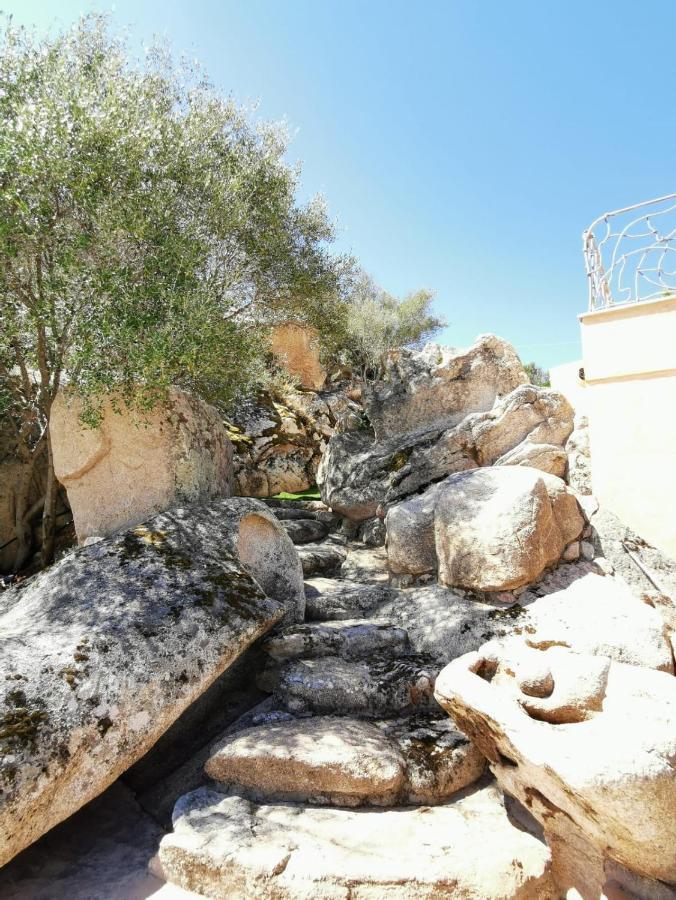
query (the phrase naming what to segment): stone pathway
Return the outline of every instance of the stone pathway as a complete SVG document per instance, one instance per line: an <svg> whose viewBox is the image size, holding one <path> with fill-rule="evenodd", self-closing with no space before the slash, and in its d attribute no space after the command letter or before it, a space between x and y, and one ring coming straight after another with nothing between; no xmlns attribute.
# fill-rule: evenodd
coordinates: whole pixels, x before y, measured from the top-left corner
<svg viewBox="0 0 676 900"><path fill-rule="evenodd" d="M494 786L484 775L485 760L433 700L434 680L449 656L464 652L462 634L474 645L495 632L494 608L463 600L433 586L405 592L390 589L384 549L351 544L339 535L329 535L320 543L303 541L314 530L296 515L284 519L298 547L306 574L307 622L277 631L262 643L269 660L258 681L270 698L245 715L214 744L204 766L203 786L184 795L174 809L174 830L161 841L158 869L169 882L209 897L274 898L338 898L471 896L494 898L551 896L548 849L538 840L512 823ZM405 608L419 599L425 622L448 618L450 599L454 605L451 635L404 628Z"/></svg>
<svg viewBox="0 0 676 900"><path fill-rule="evenodd" d="M351 542L335 531L335 521L321 509L274 508L297 546L306 572L306 622L277 630L260 643L267 660L258 679L267 697L138 799L120 782L15 859L0 874L0 896L13 900L128 900L201 897L312 900L319 898L414 900L442 897L553 898L549 851L543 842L516 822L486 770L484 758L436 704L432 694L437 673L449 661L505 630L505 610L431 584L396 590L390 585L385 550ZM172 833L165 833L176 797Z"/></svg>

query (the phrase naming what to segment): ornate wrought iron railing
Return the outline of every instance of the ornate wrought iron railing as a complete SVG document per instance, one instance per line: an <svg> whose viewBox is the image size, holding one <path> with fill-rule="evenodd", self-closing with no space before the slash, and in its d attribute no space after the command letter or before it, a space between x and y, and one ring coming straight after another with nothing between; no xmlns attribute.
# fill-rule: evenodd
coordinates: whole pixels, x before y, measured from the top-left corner
<svg viewBox="0 0 676 900"><path fill-rule="evenodd" d="M638 302L676 295L676 193L607 213L595 220L583 234L583 253L589 285L589 309L594 310L614 305Z"/></svg>

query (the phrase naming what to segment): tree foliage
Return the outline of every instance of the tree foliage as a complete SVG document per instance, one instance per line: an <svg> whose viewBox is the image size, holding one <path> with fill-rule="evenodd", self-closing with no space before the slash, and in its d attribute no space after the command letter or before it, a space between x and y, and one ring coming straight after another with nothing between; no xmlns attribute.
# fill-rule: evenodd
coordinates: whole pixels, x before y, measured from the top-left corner
<svg viewBox="0 0 676 900"><path fill-rule="evenodd" d="M163 48L150 49L142 63L132 61L126 42L112 35L104 18L88 15L69 31L44 40L6 23L0 51L0 413L12 427L28 483L37 461L49 456L49 481L44 507L45 534L50 534L55 493L48 429L51 402L65 380L87 399L87 417L95 425L101 396L113 388L128 402L148 408L162 399L170 383L192 389L210 401L224 403L259 377L266 348L266 327L277 319L294 317L328 333L339 331L345 308L339 299L347 261L333 256L328 246L334 234L321 199L301 206L296 200L298 171L285 163L286 138L280 127L257 123L231 100L221 98L193 66L175 63ZM17 487L16 526L20 563L30 549L26 484ZM52 553L48 539L43 555Z"/></svg>
<svg viewBox="0 0 676 900"><path fill-rule="evenodd" d="M418 347L444 326L445 322L434 314L432 309L433 293L423 288L399 299L380 288L368 274L360 271L354 279L347 301L346 346L351 363L366 374L377 370L385 352L391 349L407 346Z"/></svg>
<svg viewBox="0 0 676 900"><path fill-rule="evenodd" d="M548 371L534 362L530 362L524 365L524 368L532 384L544 387L550 387L550 382Z"/></svg>

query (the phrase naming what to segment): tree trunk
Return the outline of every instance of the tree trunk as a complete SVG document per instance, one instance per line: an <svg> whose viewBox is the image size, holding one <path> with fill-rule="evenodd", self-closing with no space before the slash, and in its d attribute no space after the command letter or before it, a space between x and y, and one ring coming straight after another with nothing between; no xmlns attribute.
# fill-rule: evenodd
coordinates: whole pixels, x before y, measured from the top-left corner
<svg viewBox="0 0 676 900"><path fill-rule="evenodd" d="M59 486L54 473L51 439L48 435L47 442L47 464L45 498L42 520L42 535L41 564L44 568L53 561L56 525L56 509Z"/></svg>
<svg viewBox="0 0 676 900"><path fill-rule="evenodd" d="M34 459L24 465L15 494L15 520L14 525L17 544L14 559L13 571L17 572L23 567L30 557L33 547L33 533L30 516L30 495L33 478L35 460Z"/></svg>

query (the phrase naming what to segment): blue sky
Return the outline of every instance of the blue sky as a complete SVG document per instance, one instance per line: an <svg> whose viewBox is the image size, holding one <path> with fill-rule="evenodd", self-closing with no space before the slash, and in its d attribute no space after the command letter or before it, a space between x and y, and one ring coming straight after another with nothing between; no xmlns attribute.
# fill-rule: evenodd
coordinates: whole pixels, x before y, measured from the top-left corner
<svg viewBox="0 0 676 900"><path fill-rule="evenodd" d="M44 27L56 19L64 25L90 9L109 11L120 26L130 26L137 45L158 33L202 62L216 84L242 102L260 101L259 116L287 121L293 136L289 158L303 162L302 194L323 193L338 224L340 248L353 252L383 287L399 295L422 285L436 290L438 311L450 322L441 339L449 344L466 345L479 333L493 331L512 341L524 358L548 366L579 357L578 313L585 310L587 299L580 240L582 229L603 212L676 190L676 118L674 106L676 3L596 2L525 0L399 2L395 0L116 0L2 0L1 7L19 22Z"/></svg>

